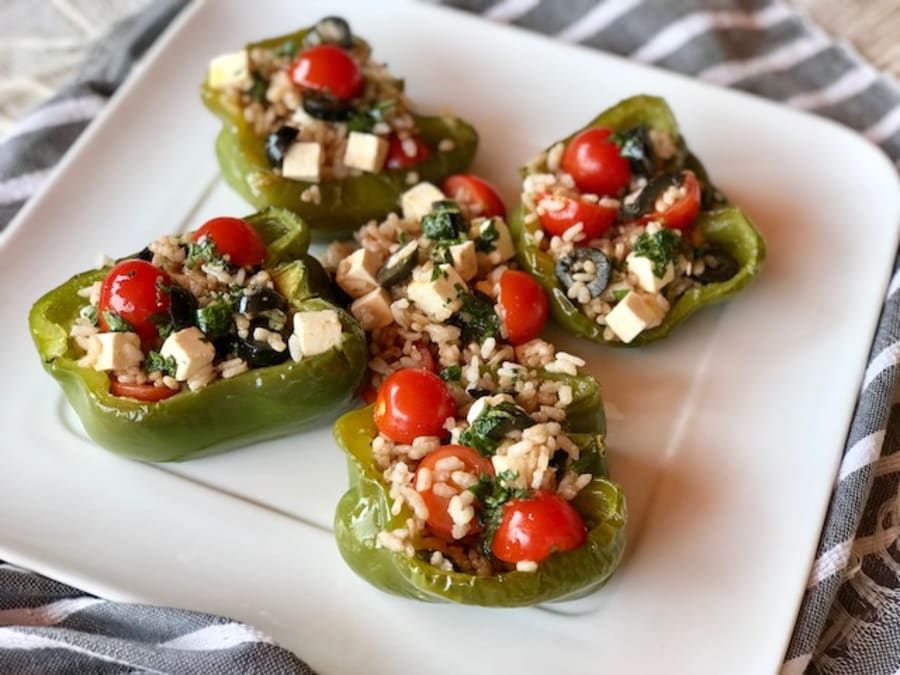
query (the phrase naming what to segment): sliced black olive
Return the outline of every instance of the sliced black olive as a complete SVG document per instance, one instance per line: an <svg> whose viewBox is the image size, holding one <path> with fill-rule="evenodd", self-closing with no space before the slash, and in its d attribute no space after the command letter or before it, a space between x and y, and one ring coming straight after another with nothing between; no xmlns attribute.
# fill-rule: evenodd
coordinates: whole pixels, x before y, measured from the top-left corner
<svg viewBox="0 0 900 675"><path fill-rule="evenodd" d="M441 200L433 203L431 212L423 217L421 223L422 232L428 238L434 241L458 239L461 233L466 230L466 221L458 204L452 200Z"/></svg>
<svg viewBox="0 0 900 675"><path fill-rule="evenodd" d="M297 128L285 125L269 135L266 141L266 154L272 166L281 167L287 150L296 138L299 133Z"/></svg>
<svg viewBox="0 0 900 675"><path fill-rule="evenodd" d="M418 261L418 241L410 241L388 257L386 261L379 270L376 276L376 283L385 288L389 288L404 281L410 276Z"/></svg>
<svg viewBox="0 0 900 675"><path fill-rule="evenodd" d="M523 430L535 424L534 419L530 417L524 409L509 401L502 401L498 404L488 406L486 410L482 412L472 425L479 435L488 437L494 440L500 440L508 433L515 430Z"/></svg>
<svg viewBox="0 0 900 675"><path fill-rule="evenodd" d="M609 283L612 266L606 255L601 251L588 247L580 247L564 256L557 261L555 270L558 279L568 291L575 283L574 275L583 272L583 264L588 261L593 262L595 278L591 281L585 283L592 298L596 298L605 290Z"/></svg>
<svg viewBox="0 0 900 675"><path fill-rule="evenodd" d="M196 311L198 306L196 298L189 290L177 285L173 285L170 289L170 309L171 321L173 329L176 332L185 328L195 325L196 315Z"/></svg>
<svg viewBox="0 0 900 675"><path fill-rule="evenodd" d="M518 394L515 389L501 389L494 391L482 388L470 388L465 391L469 396L475 399L481 398L487 396L492 396L498 394L507 394L514 397Z"/></svg>
<svg viewBox="0 0 900 675"><path fill-rule="evenodd" d="M620 211L621 220L633 220L655 211L655 205L658 198L669 188L679 186L683 183L684 177L682 173L676 176L666 175L657 176L649 181L634 200L621 206Z"/></svg>
<svg viewBox="0 0 900 675"><path fill-rule="evenodd" d="M303 43L306 48L322 44L334 44L348 49L353 47L353 35L347 20L337 16L328 16L317 22L304 36Z"/></svg>
<svg viewBox="0 0 900 675"><path fill-rule="evenodd" d="M266 367L280 364L291 357L287 348L281 351L275 351L268 342L255 340L253 335L256 328L268 328L268 323L264 318L251 321L247 339L236 335L233 342L234 350L239 357L243 359L252 367Z"/></svg>
<svg viewBox="0 0 900 675"><path fill-rule="evenodd" d="M355 111L348 101L337 98L328 94L306 90L302 97L302 106L305 112L312 117L325 121L338 122L345 122L355 115Z"/></svg>
<svg viewBox="0 0 900 675"><path fill-rule="evenodd" d="M643 124L618 135L619 154L627 159L634 174L641 176L650 176L654 172L655 158L652 142L649 135L648 128Z"/></svg>
<svg viewBox="0 0 900 675"><path fill-rule="evenodd" d="M704 253L701 258L704 262L704 268L702 273L694 276L695 280L702 284L720 283L729 280L737 274L740 268L739 264L731 255L724 251L720 250L711 250Z"/></svg>
<svg viewBox="0 0 900 675"><path fill-rule="evenodd" d="M276 290L265 287L250 295L242 295L238 302L238 312L242 314L254 315L271 310L285 310L288 305L287 300L280 294Z"/></svg>
<svg viewBox="0 0 900 675"><path fill-rule="evenodd" d="M152 262L154 256L153 252L148 248L150 247L146 247L137 254L136 258L148 262Z"/></svg>

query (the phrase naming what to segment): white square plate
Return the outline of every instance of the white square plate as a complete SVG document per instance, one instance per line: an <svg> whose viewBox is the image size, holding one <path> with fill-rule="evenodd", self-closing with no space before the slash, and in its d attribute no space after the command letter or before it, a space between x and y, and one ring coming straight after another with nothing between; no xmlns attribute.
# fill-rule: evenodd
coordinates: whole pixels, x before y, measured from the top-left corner
<svg viewBox="0 0 900 675"><path fill-rule="evenodd" d="M7 380L0 417L4 438L0 452L0 556L111 598L161 603L225 614L257 625L324 673L460 672L448 644L485 672L760 673L777 669L799 604L897 246L900 198L894 169L878 151L842 127L750 97L424 4L221 0L194 3L58 169L52 182L4 235L0 250L0 280L9 322L2 341ZM357 578L343 565L329 532L333 508L346 486L344 463L327 427L182 465L154 466L119 459L88 442L53 381L42 372L25 324L29 307L40 295L94 262L99 251L122 256L161 234L193 227L212 215L250 212L218 178L212 147L219 123L199 104L198 89L209 57L255 39L282 33L334 13L344 14L399 76L425 111L449 107L478 126L482 141L475 170L493 179L513 203L519 163L621 98L646 91L669 99L689 141L719 186L749 213L766 238L770 259L759 281L723 306L703 311L662 343L639 350L616 350L560 337L559 342L585 357L603 385L609 408L611 473L626 488L630 509L628 558L606 588L579 602L530 609L498 610L424 604L382 594Z"/></svg>

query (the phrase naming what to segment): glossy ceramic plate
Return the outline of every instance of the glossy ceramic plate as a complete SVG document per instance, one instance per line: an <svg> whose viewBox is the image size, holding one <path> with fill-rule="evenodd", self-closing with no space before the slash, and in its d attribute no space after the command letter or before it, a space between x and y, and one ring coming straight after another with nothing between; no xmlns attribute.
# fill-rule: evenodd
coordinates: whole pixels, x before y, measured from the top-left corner
<svg viewBox="0 0 900 675"><path fill-rule="evenodd" d="M481 672L760 673L777 670L796 614L830 492L897 244L899 198L895 173L884 157L857 136L833 124L750 97L427 5L409 4L218 0L197 3L179 20L2 240L0 278L8 327L2 338L7 384L0 409L0 556L110 598L169 604L229 615L262 628L324 673L454 672L477 664ZM70 275L94 264L98 253L132 252L160 234L196 226L208 216L250 212L218 179L212 148L218 125L197 97L208 58L253 39L277 34L339 12L375 45L375 55L407 78L408 89L426 110L450 109L475 123L483 137L475 170L491 177L513 203L519 163L624 96L647 91L670 100L689 142L724 191L750 214L767 240L770 257L761 279L727 304L701 312L661 343L634 352L560 338L566 348L585 356L604 388L609 411L611 470L627 491L630 510L628 557L606 588L580 601L516 611L422 604L383 594L354 576L341 561L330 531L333 508L346 487L344 460L327 427L182 465L154 467L118 458L88 442L53 381L42 371L25 322L31 302Z"/></svg>

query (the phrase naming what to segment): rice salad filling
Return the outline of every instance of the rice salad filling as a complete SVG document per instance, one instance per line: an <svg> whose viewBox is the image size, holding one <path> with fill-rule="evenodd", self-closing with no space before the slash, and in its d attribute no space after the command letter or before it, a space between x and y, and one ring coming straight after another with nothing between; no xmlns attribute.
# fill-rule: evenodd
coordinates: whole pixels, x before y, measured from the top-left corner
<svg viewBox="0 0 900 675"><path fill-rule="evenodd" d="M392 76L385 65L371 59L369 47L354 36L346 21L338 17L325 17L306 32L300 45L292 41L269 47L264 43L238 52L220 55L210 62L207 83L241 109L244 118L257 136L266 138L266 154L274 173L290 179L312 183L301 195L302 200L318 204L321 196L315 184L368 173L377 174L390 169L408 169L406 180L409 185L419 181L415 166L435 152L451 152L456 146L451 138L442 139L432 148L420 138L409 101L403 90L403 81Z"/></svg>
<svg viewBox="0 0 900 675"><path fill-rule="evenodd" d="M443 570L486 576L512 570L535 572L548 551L532 557L505 554L498 546L510 504L548 503L574 521L568 541L554 543L554 551L581 546L586 539L584 522L569 503L593 478L579 446L568 434L567 409L576 397L571 380L580 376L584 361L537 337L547 318L547 301L543 289L530 277L514 268L514 249L501 211L461 189L450 199L434 186L423 182L402 195L402 212L362 226L352 242L333 242L322 259L350 300L350 311L369 334L370 376L367 400L375 400L375 422L379 432L371 444L375 463L389 489L394 517L407 507L411 515L403 527L379 532L376 546L426 561ZM412 431L403 427L402 396L411 395L423 419ZM516 324L514 315L530 314L531 323L526 329ZM515 302L527 297L527 308Z"/></svg>

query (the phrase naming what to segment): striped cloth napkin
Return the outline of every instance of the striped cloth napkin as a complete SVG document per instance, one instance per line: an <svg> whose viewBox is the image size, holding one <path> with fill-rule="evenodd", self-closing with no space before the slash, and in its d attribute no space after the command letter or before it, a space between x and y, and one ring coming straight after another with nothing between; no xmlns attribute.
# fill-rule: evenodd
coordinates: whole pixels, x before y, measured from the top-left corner
<svg viewBox="0 0 900 675"><path fill-rule="evenodd" d="M555 0L449 0L446 4L483 15L486 19L509 23L750 92L837 120L877 143L900 167L900 86L870 66L849 47L835 42L790 6L777 0ZM814 564L781 675L804 673L893 674L900 669L900 419L893 407L900 351L900 275L894 271ZM107 602L5 563L0 566L0 627L0 672L211 672L311 673L307 665L252 628L226 619L187 611ZM91 59L81 77L25 119L0 148L0 229L39 187L48 172L126 76L130 65L181 6L176 0L160 0L118 27Z"/></svg>

